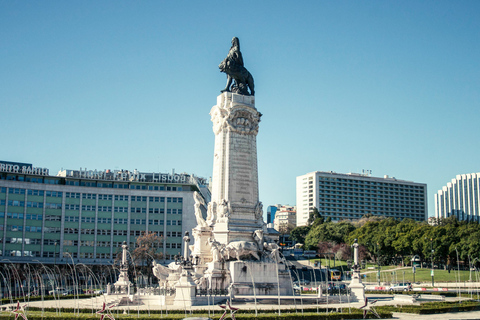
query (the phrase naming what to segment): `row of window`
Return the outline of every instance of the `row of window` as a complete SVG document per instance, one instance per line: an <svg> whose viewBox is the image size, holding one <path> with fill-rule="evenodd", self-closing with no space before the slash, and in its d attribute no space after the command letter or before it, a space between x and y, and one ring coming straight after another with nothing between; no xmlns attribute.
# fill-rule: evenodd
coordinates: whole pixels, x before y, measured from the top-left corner
<svg viewBox="0 0 480 320"><path fill-rule="evenodd" d="M60 209L62 208L62 204L58 203L47 203L39 202L27 201L26 204L27 207L38 208L42 208L44 207L48 209ZM8 204L8 206L12 206L25 207L25 201L11 200L10 199L7 203L6 200L0 200L0 205L4 205Z"/></svg>
<svg viewBox="0 0 480 320"><path fill-rule="evenodd" d="M162 191L183 191L182 187L171 186L143 185L128 184L118 183L111 183L92 181L86 181L70 180L68 178L65 182L65 185L76 186L92 187L107 188L122 189L139 190ZM35 181L40 183L42 181Z"/></svg>
<svg viewBox="0 0 480 320"><path fill-rule="evenodd" d="M66 198L89 199L96 200L98 195L98 200L112 200L113 195L101 194L79 193L69 192L65 193ZM64 192L50 191L36 190L32 190L28 189L27 192L28 195L40 196L44 196L46 194L47 197L62 197ZM146 202L148 197L149 202L165 202L165 197L131 196L131 201L140 202ZM9 194L25 194L26 189L12 188L8 188ZM184 198L172 197L166 197L167 202L182 203ZM117 201L128 201L129 197L128 195L115 195L113 199ZM0 188L0 193L7 193L7 188L5 187Z"/></svg>
<svg viewBox="0 0 480 320"><path fill-rule="evenodd" d="M112 207L106 206L82 205L82 211L112 212ZM24 207L26 202L22 201L14 200L9 200L8 203L9 206L15 206ZM50 209L62 209L62 204L56 203L45 203L45 208ZM27 201L27 207L42 208L44 207L44 204L40 202L33 202ZM65 209L78 211L80 209L80 205L74 204L65 204ZM162 208L149 208L149 213L156 214L154 213L162 214L166 211ZM182 209L167 209L167 214L181 214L183 213ZM128 207L114 207L113 210L115 212L120 212L128 213ZM132 213L146 213L146 208L136 208L132 207L131 210ZM3 200L0 200L0 205L5 205L7 201Z"/></svg>
<svg viewBox="0 0 480 320"><path fill-rule="evenodd" d="M390 212L379 212L364 210L350 210L346 211L336 210L324 211L320 211L321 215L330 216L330 215L335 216L340 216L357 217L361 217L367 213L371 213L376 215L388 217L388 216L405 217L419 217L424 218L424 212L418 211L412 211Z"/></svg>
<svg viewBox="0 0 480 320"><path fill-rule="evenodd" d="M0 249L0 256L17 257L29 257L36 258L34 257L41 258L39 257L48 258L52 258L60 256L58 253L44 251L43 254L39 251L35 251L23 250L25 251L17 250L6 250L3 253ZM116 254L104 253L96 253L94 256L94 253L87 253L81 252L79 255L76 251L71 253L65 253L64 258L70 259L70 257L74 259L80 258L87 259L113 259Z"/></svg>
<svg viewBox="0 0 480 320"><path fill-rule="evenodd" d="M113 218L104 218L69 216L65 216L64 222L69 222L96 223L111 224ZM61 215L45 215L45 221L61 221ZM146 219L130 219L130 224L142 225L146 225ZM114 224L128 224L129 219L125 218L114 218L113 220ZM148 221L149 225L164 225L165 221L156 219L149 219ZM11 218L23 219L24 215L23 213L8 213L6 217ZM167 220L166 225L170 226L173 225L182 225L182 220ZM36 215L26 214L27 219L36 220L42 220L43 215ZM4 217L4 213L0 213L0 218ZM23 231L23 229L19 230L14 231Z"/></svg>
<svg viewBox="0 0 480 320"><path fill-rule="evenodd" d="M7 225L6 227L2 224L0 224L0 231L6 230L7 231L19 231L23 232L24 228L23 225ZM42 232L42 227L32 226L25 226L25 231L28 232Z"/></svg>
<svg viewBox="0 0 480 320"><path fill-rule="evenodd" d="M24 216L25 216L27 220L43 220L43 215L41 214L27 214L25 215L22 213L7 213L7 218L20 219L24 219ZM4 212L0 212L0 219L1 219L5 217L5 213Z"/></svg>
<svg viewBox="0 0 480 320"><path fill-rule="evenodd" d="M28 244L41 244L41 239L19 238L20 237L14 238L16 237L10 238L12 237L8 237L6 238L5 239L5 243L15 244L19 244L23 243ZM0 243L3 242L3 238L4 237L0 238Z"/></svg>
<svg viewBox="0 0 480 320"><path fill-rule="evenodd" d="M80 229L76 228L65 228L64 230L64 234L80 234L78 233L85 235L104 235L109 236L113 234L115 236L126 236L130 234L130 236L140 236L143 231L141 230L130 230L130 233L126 230L113 230L113 232L109 229L88 229L84 228ZM163 232L157 232L155 233L159 236L163 236ZM51 232L54 233L59 233L60 231L56 232ZM181 237L181 232L180 235Z"/></svg>
<svg viewBox="0 0 480 320"><path fill-rule="evenodd" d="M28 195L38 196L42 196L46 195L48 197L63 197L63 192L51 191L36 190L32 190L28 189L27 192ZM17 194L24 195L26 191L26 190L27 189L13 188L8 188L8 193L11 194ZM6 187L2 187L1 189L0 187L0 193L6 193L7 189Z"/></svg>
<svg viewBox="0 0 480 320"><path fill-rule="evenodd" d="M424 187L420 185L400 184L394 184L386 182L381 182L361 180L351 179L346 179L330 177L318 177L319 183L330 184L337 184L342 183L368 185L389 187L404 188L417 189L422 188Z"/></svg>
<svg viewBox="0 0 480 320"><path fill-rule="evenodd" d="M9 257L21 257L44 258L49 258L58 257L58 252L56 255L52 252L43 252L43 254L39 251L32 251L24 250L26 251L14 250L6 250L3 253L0 249L0 256ZM79 258L84 259L113 259L116 254L104 253L98 253L94 255L93 252L80 252L80 255L76 252L72 252L64 255L64 257L68 259L72 258L75 259ZM170 254L166 254L165 257L166 259L170 260L174 258L174 255ZM180 249L180 248L177 243L177 248Z"/></svg>

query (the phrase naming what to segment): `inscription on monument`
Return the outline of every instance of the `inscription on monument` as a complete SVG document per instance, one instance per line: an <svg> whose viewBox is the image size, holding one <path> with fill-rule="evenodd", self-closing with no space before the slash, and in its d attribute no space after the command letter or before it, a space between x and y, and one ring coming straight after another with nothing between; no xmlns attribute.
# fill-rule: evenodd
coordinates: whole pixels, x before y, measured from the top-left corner
<svg viewBox="0 0 480 320"><path fill-rule="evenodd" d="M231 140L232 149L235 151L231 158L231 174L233 190L232 194L234 202L241 202L247 204L256 204L257 200L255 196L256 184L255 178L252 174L252 168L256 168L256 153L254 147L254 140L251 135L235 135Z"/></svg>

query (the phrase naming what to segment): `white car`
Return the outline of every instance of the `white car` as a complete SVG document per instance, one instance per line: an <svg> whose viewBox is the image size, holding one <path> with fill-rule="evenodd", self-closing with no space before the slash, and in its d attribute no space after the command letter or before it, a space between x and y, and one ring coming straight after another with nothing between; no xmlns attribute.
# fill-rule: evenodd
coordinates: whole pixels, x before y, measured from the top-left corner
<svg viewBox="0 0 480 320"><path fill-rule="evenodd" d="M391 286L390 286L388 290L393 292L394 291L408 291L412 290L412 286L411 283L398 283Z"/></svg>
<svg viewBox="0 0 480 320"><path fill-rule="evenodd" d="M51 290L49 291L49 295L63 295L66 291L66 289L62 288L57 288L53 290Z"/></svg>

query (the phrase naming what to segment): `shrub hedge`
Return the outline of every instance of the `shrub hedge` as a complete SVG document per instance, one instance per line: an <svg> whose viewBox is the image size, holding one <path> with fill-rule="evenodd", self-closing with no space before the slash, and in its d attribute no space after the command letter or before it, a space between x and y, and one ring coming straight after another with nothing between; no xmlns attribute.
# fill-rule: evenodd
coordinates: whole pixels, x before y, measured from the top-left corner
<svg viewBox="0 0 480 320"><path fill-rule="evenodd" d="M23 297L15 297L11 299L9 298L3 298L0 300L2 305L3 304L7 304L11 303L11 301L15 302L18 301L22 302L37 301L44 301L58 299L62 300L65 299L74 299L78 296L74 295L58 296L49 295L45 295L42 300L42 296L37 296L25 297L25 301ZM98 295L92 294L81 294L77 297L80 299L86 299L91 298L96 296Z"/></svg>
<svg viewBox="0 0 480 320"><path fill-rule="evenodd" d="M414 305L392 306L380 306L376 308L377 311L388 312L398 312L420 314L431 314L444 313L457 312L476 311L480 311L480 302L469 300L471 301L449 302L427 302L420 305Z"/></svg>
<svg viewBox="0 0 480 320"><path fill-rule="evenodd" d="M327 320L348 319L358 319L363 318L363 314L362 310L347 307L342 309L344 312L337 312L340 310L334 308L324 309L319 309L315 308L291 309L282 310L280 315L274 310L258 310L257 316L255 316L255 310L239 310L236 314L237 320L251 320L255 319L262 320L312 320L323 319ZM220 318L224 311L217 309L214 314L211 310L196 310L191 312L183 310L170 310L167 312L163 310L137 310L132 305L128 315L123 314L123 310L110 310L116 319L130 319L149 320L154 319L177 320L189 317L209 317L215 320ZM73 319L94 319L98 320L99 316L95 310L92 315L92 309L85 309L61 308L57 310L54 308L44 308L42 313L42 308L34 307L27 307L28 320ZM377 311L383 318L392 318L392 311ZM372 313L368 312L367 318L374 318ZM11 313L2 313L0 317L6 315L11 317Z"/></svg>
<svg viewBox="0 0 480 320"><path fill-rule="evenodd" d="M368 294L404 294L408 295L421 294L442 295L446 297L457 297L457 293L452 291L436 291L432 292L414 291L397 291L393 292L377 290L366 290L365 293ZM470 297L470 293L461 293L460 296L465 297Z"/></svg>
<svg viewBox="0 0 480 320"><path fill-rule="evenodd" d="M317 320L329 320L352 319L359 319L364 317L361 311L353 308L351 313L346 312L342 313L331 312L327 313L288 313L279 315L275 313L259 313L256 317L248 314L238 313L236 315L236 319L241 320ZM153 319L172 320L178 320L187 317L203 317L208 318L209 314L188 314L185 317L185 313L179 314L164 313L162 316L154 316L146 314L139 314L131 311L130 315L112 313L116 319L128 319L149 320ZM50 320L67 319L98 320L100 315L95 314L91 315L91 310L89 314L76 314L63 312L60 314L50 313L42 315L41 313L28 313L28 320ZM388 312L378 312L382 318L392 318L392 313ZM219 312L214 315L210 315L210 319L218 320L221 316L223 312ZM366 318L376 318L372 313L368 313ZM6 316L11 317L11 314Z"/></svg>

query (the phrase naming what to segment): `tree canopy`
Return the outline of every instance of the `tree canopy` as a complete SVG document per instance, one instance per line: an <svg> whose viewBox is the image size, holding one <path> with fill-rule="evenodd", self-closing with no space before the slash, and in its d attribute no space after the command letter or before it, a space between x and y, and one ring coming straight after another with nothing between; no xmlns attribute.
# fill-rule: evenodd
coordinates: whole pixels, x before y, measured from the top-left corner
<svg viewBox="0 0 480 320"><path fill-rule="evenodd" d="M467 263L480 260L480 225L476 222L459 221L454 217L439 219L437 225L430 225L425 222L420 222L410 219L398 220L391 218L367 217L361 218L361 223L346 220L338 222L325 221L318 217L311 226L294 228L291 233L291 237L296 241L304 244L305 249L323 252L330 252L336 254L338 258L346 257L350 254L347 248L352 245L355 239L364 249L365 255L382 264L389 264L395 261L409 261L412 256L417 255L424 261L438 263L445 265L456 263L458 251L458 259Z"/></svg>

